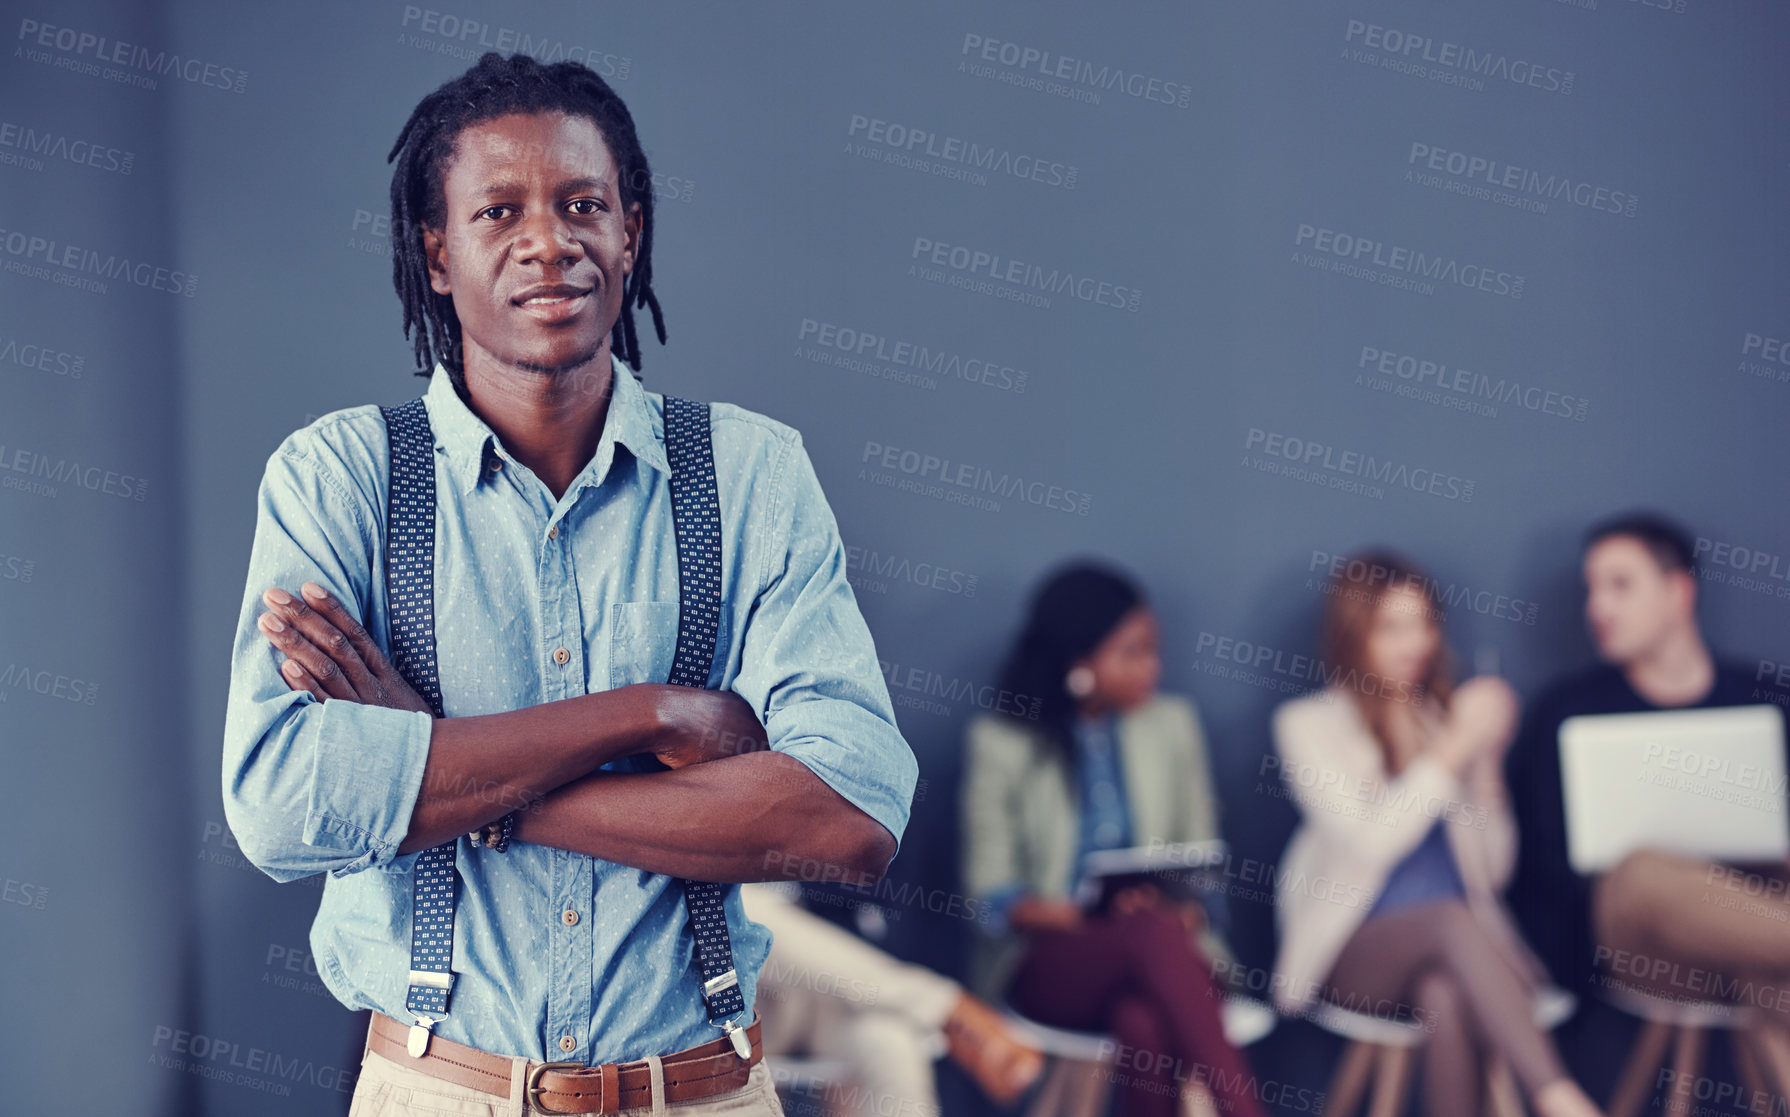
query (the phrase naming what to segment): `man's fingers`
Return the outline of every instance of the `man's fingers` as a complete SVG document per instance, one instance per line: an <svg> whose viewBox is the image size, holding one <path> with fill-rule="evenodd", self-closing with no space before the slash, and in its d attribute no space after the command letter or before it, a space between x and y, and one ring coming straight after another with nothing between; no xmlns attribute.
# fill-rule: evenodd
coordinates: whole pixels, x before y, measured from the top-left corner
<svg viewBox="0 0 1790 1117"><path fill-rule="evenodd" d="M303 658L304 667L315 677L329 686L331 673L341 675L351 689L351 693L337 696L347 697L374 690L372 675L348 636L327 616L313 608L301 598L276 587L264 593L264 600L277 618L293 629L329 662L325 663L312 658Z"/></svg>
<svg viewBox="0 0 1790 1117"><path fill-rule="evenodd" d="M303 599L321 616L330 622L347 640L361 660L376 673L383 660L383 653L363 626L333 594L314 582L306 582L300 588Z"/></svg>
<svg viewBox="0 0 1790 1117"><path fill-rule="evenodd" d="M320 689L312 691L320 697L336 697L358 702L358 694L337 664L313 644L294 626L285 622L278 614L271 612L261 615L257 620L258 628L276 649L282 652L292 661L297 661L306 674Z"/></svg>
<svg viewBox="0 0 1790 1117"><path fill-rule="evenodd" d="M305 690L310 692L320 701L327 701L330 696L324 689L304 668L296 659L287 659L280 667L282 676L293 690Z"/></svg>

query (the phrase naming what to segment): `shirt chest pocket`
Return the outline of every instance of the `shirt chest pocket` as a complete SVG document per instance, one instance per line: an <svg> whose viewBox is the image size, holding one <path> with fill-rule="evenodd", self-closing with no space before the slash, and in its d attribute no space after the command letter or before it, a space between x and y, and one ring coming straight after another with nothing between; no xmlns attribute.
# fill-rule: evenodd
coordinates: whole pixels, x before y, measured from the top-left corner
<svg viewBox="0 0 1790 1117"><path fill-rule="evenodd" d="M664 683L669 681L676 651L680 609L678 602L618 602L610 607L610 688L642 682ZM719 614L715 653L710 667L709 682L714 685L716 668L729 662L731 633L729 612L724 604Z"/></svg>
<svg viewBox="0 0 1790 1117"><path fill-rule="evenodd" d="M624 602L611 605L609 686L613 688L644 682L665 683L669 678L675 654L679 616L679 603L672 602Z"/></svg>

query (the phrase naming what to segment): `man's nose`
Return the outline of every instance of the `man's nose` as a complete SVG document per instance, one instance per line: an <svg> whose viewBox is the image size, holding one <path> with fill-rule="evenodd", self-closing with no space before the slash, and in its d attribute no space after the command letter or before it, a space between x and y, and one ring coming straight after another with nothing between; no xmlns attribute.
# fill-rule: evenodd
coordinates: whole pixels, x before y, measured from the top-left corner
<svg viewBox="0 0 1790 1117"><path fill-rule="evenodd" d="M582 255L582 248L571 232L570 226L564 215L552 208L542 208L524 217L514 251L517 261L561 265Z"/></svg>

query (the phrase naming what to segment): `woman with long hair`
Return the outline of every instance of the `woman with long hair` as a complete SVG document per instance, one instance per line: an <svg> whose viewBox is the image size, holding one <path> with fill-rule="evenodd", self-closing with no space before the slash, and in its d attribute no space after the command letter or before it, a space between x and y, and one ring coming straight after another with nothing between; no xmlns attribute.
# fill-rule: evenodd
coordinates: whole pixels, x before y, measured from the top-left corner
<svg viewBox="0 0 1790 1117"><path fill-rule="evenodd" d="M1486 1051L1502 1055L1541 1117L1589 1117L1600 1112L1565 1072L1552 1040L1534 1021L1534 1004L1545 973L1521 941L1498 899L1514 867L1516 833L1502 776L1502 755L1515 731L1518 706L1513 690L1500 679L1482 676L1454 686L1436 583L1400 554L1377 550L1352 557L1329 580L1323 630L1324 691L1283 703L1273 714L1273 735L1283 779L1303 815L1281 864L1276 899L1281 938L1275 1000L1284 1012L1302 1012L1322 997L1353 1009L1415 1018L1430 1034L1422 1053L1424 1111L1432 1117L1472 1112L1483 1095L1482 1068Z"/></svg>
<svg viewBox="0 0 1790 1117"><path fill-rule="evenodd" d="M1198 1083L1227 1112L1243 1117L1262 1114L1258 1090L1242 1056L1227 1042L1222 1029L1222 991L1213 980L1210 954L1223 950L1197 902L1172 900L1151 884L1120 889L1107 906L1090 911L1071 898L1084 881L1083 858L1099 850L1191 844L1218 837L1218 821L1198 718L1190 701L1157 691L1161 668L1156 617L1132 579L1103 564L1079 561L1059 569L1039 589L1002 673L998 703L970 723L963 813L966 888L986 916L975 969L980 992L1047 1026L1109 1033L1117 1044L1113 1078L1120 1110L1129 1117L1177 1117L1183 1089Z"/></svg>

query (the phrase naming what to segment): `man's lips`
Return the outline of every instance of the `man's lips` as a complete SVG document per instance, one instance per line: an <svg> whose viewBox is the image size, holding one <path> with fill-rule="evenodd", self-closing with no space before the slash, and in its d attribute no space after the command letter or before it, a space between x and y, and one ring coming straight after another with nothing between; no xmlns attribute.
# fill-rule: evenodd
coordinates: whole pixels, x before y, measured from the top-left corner
<svg viewBox="0 0 1790 1117"><path fill-rule="evenodd" d="M518 308L532 317L544 322L556 322L570 319L584 310L591 295L591 289L558 285L527 289L511 301Z"/></svg>

